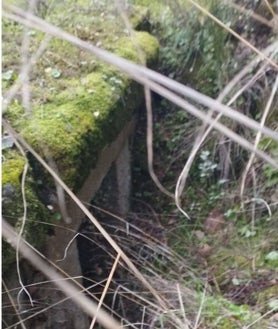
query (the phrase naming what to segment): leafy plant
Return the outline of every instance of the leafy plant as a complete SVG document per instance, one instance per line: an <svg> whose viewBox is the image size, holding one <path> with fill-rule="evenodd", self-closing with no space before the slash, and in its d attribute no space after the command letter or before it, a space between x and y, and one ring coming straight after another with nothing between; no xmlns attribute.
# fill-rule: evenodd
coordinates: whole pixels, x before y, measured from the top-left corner
<svg viewBox="0 0 278 329"><path fill-rule="evenodd" d="M250 228L247 224L246 226L241 227L239 231L239 232L243 237L248 238L252 237L256 235L256 230L254 228Z"/></svg>
<svg viewBox="0 0 278 329"><path fill-rule="evenodd" d="M201 153L200 157L201 161L198 167L200 171L200 177L203 178L207 178L211 177L215 170L216 168L217 170L218 165L209 159L210 153L211 152L207 150L203 150Z"/></svg>

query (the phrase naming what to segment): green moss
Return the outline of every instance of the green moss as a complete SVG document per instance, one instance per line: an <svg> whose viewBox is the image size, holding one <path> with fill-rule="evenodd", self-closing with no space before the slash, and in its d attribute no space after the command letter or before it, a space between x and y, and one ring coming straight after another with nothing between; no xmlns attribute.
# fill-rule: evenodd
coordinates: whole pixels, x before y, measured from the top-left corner
<svg viewBox="0 0 278 329"><path fill-rule="evenodd" d="M89 170L94 164L102 148L113 140L131 116L133 110L136 106L135 101L130 101L126 104L125 99L128 95L130 86L121 77L117 78L114 76L110 78L102 73L93 73L82 79L82 86L77 89L74 95L68 91L63 91L56 102L63 105L49 104L42 108L34 108L31 118L21 119L17 124L22 126L22 133L28 142L43 155L46 146L52 157L57 164L60 172L65 180L71 187L75 188L79 187L87 175ZM138 94L137 88L134 84L132 90ZM135 100L139 98L133 96ZM135 106L132 109L130 105Z"/></svg>
<svg viewBox="0 0 278 329"><path fill-rule="evenodd" d="M153 65L156 61L158 56L159 46L158 40L146 32L136 32L136 37L140 46L142 49L145 55L146 59L148 65Z"/></svg>
<svg viewBox="0 0 278 329"><path fill-rule="evenodd" d="M164 1L158 0L154 0L150 2L149 0L132 0L132 2L138 6L142 6L149 7L153 10L155 8L165 8L165 4ZM158 12L161 13L161 11Z"/></svg>
<svg viewBox="0 0 278 329"><path fill-rule="evenodd" d="M22 224L22 217L24 213L22 192L21 189L21 176L23 172L25 162L25 158L20 155L14 150L10 150L4 153L6 159L3 163L2 168L2 182L3 186L2 211L3 217L13 226L18 230L19 230ZM27 218L23 234L25 239L35 247L40 248L44 242L49 228L46 224L53 221L52 217L45 206L40 201L37 196L35 189L35 183L32 176L32 171L29 165L28 174L25 183L25 195L27 207ZM2 264L4 273L9 267L15 260L15 252L4 240L3 245L3 260Z"/></svg>
<svg viewBox="0 0 278 329"><path fill-rule="evenodd" d="M51 158L55 163L62 179L74 190L78 190L95 164L101 151L107 144L111 143L130 119L143 100L143 88L113 67L96 61L92 55L54 37L44 54L33 68L30 80L30 87L32 95L32 115L26 115L19 101L14 100L4 115L11 124L43 158ZM126 28L118 16L114 6L87 6L87 2L69 2L68 8L63 8L63 15L59 4L48 12L38 14L71 33L103 48L109 49L118 55L139 63L138 47L142 50L145 63L153 65L157 58L159 45L156 39L144 32L135 32L135 40L127 35ZM52 178L31 158L26 187L26 197L28 208L27 221L23 236L38 249L43 244L49 227L41 222L52 222L52 217L37 196L36 178L40 180L45 189L54 185ZM3 166L3 186L9 184L13 190L12 196L6 198L3 207L3 214L15 228L20 227L23 210L20 179L26 160L13 150L4 153L5 160ZM5 49L4 54L5 62L3 67L6 71L12 69L16 76L20 63L19 59L20 49L16 43L22 39L22 26L5 21L4 32ZM36 50L42 40L42 33L35 31L30 32L30 50ZM14 253L8 245L4 243L4 271L14 260ZM137 26L141 25L139 17L144 18L146 11L131 13Z"/></svg>
<svg viewBox="0 0 278 329"><path fill-rule="evenodd" d="M62 177L71 188L76 189L80 187L89 172L90 168L94 166L100 152L107 144L111 143L131 117L133 112L143 99L142 88L112 67L102 63L98 71L85 75L79 79L73 78L63 82L65 88L56 97L52 102L33 107L31 116L22 117L17 103L12 106L8 113L8 117L21 132L25 138L41 155L45 157L45 149L55 162ZM131 38L124 38L120 40L115 50L117 54L133 60L139 63L139 58L135 43L144 48L147 61L153 63L158 53L158 42L146 32L136 32L136 42Z"/></svg>
<svg viewBox="0 0 278 329"><path fill-rule="evenodd" d="M133 11L130 16L129 19L131 23L131 24L135 30L144 31L145 31L149 32L150 28L149 19L150 13L148 8L146 7L138 6L134 6L133 9Z"/></svg>
<svg viewBox="0 0 278 329"><path fill-rule="evenodd" d="M2 163L2 186L5 186L6 184L10 184L15 187L19 187L21 184L20 179L24 168L25 162L25 158L19 155L14 152L9 152L9 154L8 155L6 151L6 156L8 159ZM9 157L14 156L13 158L9 158Z"/></svg>
<svg viewBox="0 0 278 329"><path fill-rule="evenodd" d="M17 101L19 100L14 100L10 105L6 111L4 112L4 116L11 122L13 122L13 127L16 128L16 121L17 123L19 119L24 118L25 113L23 108L21 104Z"/></svg>
<svg viewBox="0 0 278 329"><path fill-rule="evenodd" d="M156 38L152 37L149 33L145 32L134 32L135 38L129 37L123 38L117 43L117 47L115 51L117 55L132 61L139 62L140 64L140 52L143 52L146 61L149 66L153 65L156 60L158 56L159 44Z"/></svg>

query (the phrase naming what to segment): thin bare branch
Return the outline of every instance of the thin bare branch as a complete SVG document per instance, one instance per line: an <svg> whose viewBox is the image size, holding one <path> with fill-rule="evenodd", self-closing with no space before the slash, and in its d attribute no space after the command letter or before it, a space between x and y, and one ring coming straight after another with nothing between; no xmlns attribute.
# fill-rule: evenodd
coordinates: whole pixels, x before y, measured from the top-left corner
<svg viewBox="0 0 278 329"><path fill-rule="evenodd" d="M31 112L31 105L29 79L30 68L31 68L28 64L29 60L30 36L30 32L27 26L24 27L22 42L21 53L22 62L21 67L21 72L20 72L22 83L21 89L22 99L22 103L26 114L30 114ZM32 0L30 1L29 2L27 12L33 15L37 0Z"/></svg>

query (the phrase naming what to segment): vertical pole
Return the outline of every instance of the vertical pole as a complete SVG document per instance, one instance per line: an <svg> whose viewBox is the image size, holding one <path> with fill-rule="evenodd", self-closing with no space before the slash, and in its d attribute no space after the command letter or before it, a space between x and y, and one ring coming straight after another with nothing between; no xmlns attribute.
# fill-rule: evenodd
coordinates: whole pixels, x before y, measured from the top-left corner
<svg viewBox="0 0 278 329"><path fill-rule="evenodd" d="M120 215L124 216L128 213L129 209L130 202L131 178L130 152L128 139L127 139L116 161L117 188L118 190L118 208Z"/></svg>

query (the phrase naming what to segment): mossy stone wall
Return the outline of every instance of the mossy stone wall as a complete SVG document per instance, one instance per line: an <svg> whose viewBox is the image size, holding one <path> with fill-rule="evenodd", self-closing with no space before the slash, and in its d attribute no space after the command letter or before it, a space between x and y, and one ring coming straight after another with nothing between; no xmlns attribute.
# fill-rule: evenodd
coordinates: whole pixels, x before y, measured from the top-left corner
<svg viewBox="0 0 278 329"><path fill-rule="evenodd" d="M112 67L105 64L99 64L94 71L82 76L64 80L60 85L65 86L54 98L42 105L34 102L31 115L26 115L21 105L16 100L4 115L35 150L45 158L50 158L56 165L60 176L70 188L77 192L83 184L91 169L97 162L101 150L112 142L131 119L134 113L143 102L143 88L122 74ZM27 223L25 231L29 241L31 240L35 247L40 247L44 241L43 237L47 226L41 222L52 223L55 218L37 196L38 189L41 192L55 190L53 179L33 161L31 161L32 169L29 167L28 179L26 183L26 195L28 207ZM23 211L21 189L21 178L26 160L14 149L9 149L4 151L3 173L2 178L4 191L10 186L14 191L8 202L4 202L3 213L7 220L19 227ZM157 40L146 32L135 32L135 37L126 37L120 38L114 48L116 54L139 63L140 57L137 50L138 45L144 54L146 65L153 65L157 59L159 46ZM6 251L4 255L4 272L15 258L7 256L13 253Z"/></svg>
<svg viewBox="0 0 278 329"><path fill-rule="evenodd" d="M97 60L89 54L63 41L53 38L49 43L45 52L32 69L30 76L31 107L29 115L21 104L20 95L14 99L4 115L10 123L43 158L54 163L59 175L83 202L90 202L90 197L95 193L112 162L116 160L134 126L134 113L144 104L144 95L142 87L114 68ZM70 225L62 220L54 203L54 212L49 209L55 194L55 184L52 178L30 154L23 156L13 147L4 150L2 176L4 197L3 204L3 215L19 232L22 222L23 210L22 191L22 177L28 157L29 167L24 189L27 207L26 222L23 235L29 243L42 251L46 258L55 263L70 276L80 278L82 274L80 269L78 253L74 237L84 215L81 211L71 200L67 200L67 209L72 220ZM112 2L100 3L89 6L87 1L68 1L66 7L60 2L45 10L38 9L39 16L80 38L136 63L144 62L148 66L155 65L158 57L159 46L158 41L147 32L134 32L131 36ZM49 284L48 288L54 292L47 297L49 304L58 305L44 312L47 321L34 320L29 327L72 329L77 327L88 328L88 318L70 301L66 304L56 303L65 296ZM23 27L4 18L3 25L3 39L5 44L3 53L4 91L12 86L20 71L22 51L20 45ZM3 244L3 272L9 289L18 288L18 281L15 266L15 253L8 243ZM147 10L137 8L128 13L134 28L144 28L148 25ZM25 284L42 281L41 274L33 271L23 262L21 268ZM44 36L41 32L30 30L30 53L35 52ZM38 288L33 299L45 301L45 289ZM6 319L10 323L14 323L17 319ZM28 313L28 303L24 303L26 309ZM62 260L67 249L67 257ZM73 241L68 248L69 241Z"/></svg>

